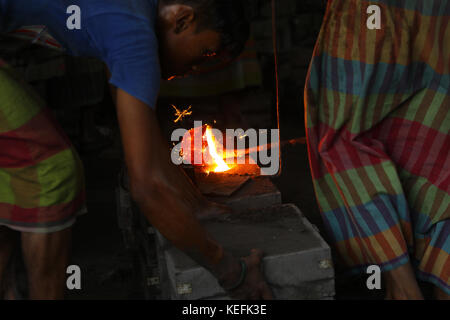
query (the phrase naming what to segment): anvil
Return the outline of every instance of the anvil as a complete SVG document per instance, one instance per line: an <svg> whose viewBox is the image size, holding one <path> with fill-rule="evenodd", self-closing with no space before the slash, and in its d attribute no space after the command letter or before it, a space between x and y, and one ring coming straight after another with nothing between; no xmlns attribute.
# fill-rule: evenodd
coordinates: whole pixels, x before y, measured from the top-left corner
<svg viewBox="0 0 450 320"><path fill-rule="evenodd" d="M235 210L232 214L203 222L208 232L229 251L238 257L248 255L253 248L262 249L265 254L263 261L264 273L276 299L332 299L334 295L334 272L330 248L320 235L317 229L310 223L296 206L291 204L281 204L281 194L270 179L262 177L249 177L239 186L239 179L232 175L221 174L217 176L202 177L196 180L197 185L207 184L199 188L210 193L230 192L230 185L236 185L237 189L229 194L209 196L212 200L227 204ZM191 300L204 299L229 299L214 277L205 269L170 244L161 234L157 233L157 251L163 299ZM207 186L215 181L219 186Z"/></svg>

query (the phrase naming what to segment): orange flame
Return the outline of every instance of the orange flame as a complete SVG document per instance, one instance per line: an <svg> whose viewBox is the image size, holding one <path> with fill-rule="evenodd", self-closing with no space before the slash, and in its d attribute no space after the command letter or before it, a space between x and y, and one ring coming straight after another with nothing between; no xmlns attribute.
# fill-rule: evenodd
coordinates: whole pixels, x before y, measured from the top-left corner
<svg viewBox="0 0 450 320"><path fill-rule="evenodd" d="M206 136L209 154L210 154L214 162L213 169L210 171L217 172L225 172L231 169L225 162L223 158L219 156L217 149L216 142L211 129L208 125L205 134Z"/></svg>
<svg viewBox="0 0 450 320"><path fill-rule="evenodd" d="M191 129L184 135L181 145L180 156L183 160L187 160L195 166L199 166L201 170L207 173L213 172L220 173L228 171L235 167L234 165L228 165L225 159L226 152L224 151L219 153L219 147L220 145L213 133L212 127L208 125L204 125L204 126ZM201 135L201 145L197 146L194 143L196 135ZM198 165L191 162L195 159L202 159ZM231 163L235 162L233 157Z"/></svg>

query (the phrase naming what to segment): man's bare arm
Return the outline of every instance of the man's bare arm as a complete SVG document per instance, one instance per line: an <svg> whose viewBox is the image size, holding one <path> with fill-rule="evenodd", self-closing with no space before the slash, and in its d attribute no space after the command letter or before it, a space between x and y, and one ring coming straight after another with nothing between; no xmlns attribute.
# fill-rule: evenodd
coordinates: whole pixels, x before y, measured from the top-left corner
<svg viewBox="0 0 450 320"><path fill-rule="evenodd" d="M120 89L117 89L117 111L126 162L130 178L131 191L142 212L153 226L159 230L166 238L200 264L209 270L225 287L233 285L239 277L241 269L240 261L225 251L218 243L212 239L196 218L199 212L204 212L200 215L208 216L208 211L218 210L214 204L205 199L182 169L171 162L168 144L163 137L154 111L142 102ZM235 297L250 299L271 298L270 290L264 280L260 269L261 253L255 251L248 257L244 259L248 266L248 275L243 285L234 293Z"/></svg>
<svg viewBox="0 0 450 320"><path fill-rule="evenodd" d="M140 101L118 88L117 95L117 110L126 162L130 176L132 194L151 223L159 230L175 245L184 250L192 251L206 258L205 263L213 265L220 261L223 255L223 251L219 245L210 239L195 217L195 211L204 209L207 204L205 200L193 185L182 169L174 165L171 161L168 146L162 136L154 111Z"/></svg>

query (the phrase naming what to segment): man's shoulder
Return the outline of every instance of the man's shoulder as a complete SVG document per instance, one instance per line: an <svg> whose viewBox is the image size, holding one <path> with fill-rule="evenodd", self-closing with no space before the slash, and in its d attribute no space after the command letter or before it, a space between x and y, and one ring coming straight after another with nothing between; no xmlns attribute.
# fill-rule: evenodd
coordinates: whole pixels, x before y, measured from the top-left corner
<svg viewBox="0 0 450 320"><path fill-rule="evenodd" d="M111 58L112 55L117 56L117 52L121 52L121 55L131 52L135 55L135 46L138 45L142 49L145 43L152 51L157 45L157 41L155 31L156 12L157 8L152 7L151 4L157 4L155 0L78 0L81 4L81 11L84 8L83 3L87 3L88 13L84 17L84 22L92 44L102 52L102 59Z"/></svg>
<svg viewBox="0 0 450 320"><path fill-rule="evenodd" d="M79 0L81 10L86 7L86 14L85 18L89 19L104 15L126 16L140 20L148 20L151 22L156 19L157 9L157 0Z"/></svg>

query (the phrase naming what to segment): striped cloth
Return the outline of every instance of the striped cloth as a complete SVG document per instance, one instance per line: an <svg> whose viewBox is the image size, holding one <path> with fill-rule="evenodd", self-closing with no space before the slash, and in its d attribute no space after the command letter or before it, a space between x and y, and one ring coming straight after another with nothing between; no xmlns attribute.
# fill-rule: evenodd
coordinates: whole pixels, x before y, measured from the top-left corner
<svg viewBox="0 0 450 320"><path fill-rule="evenodd" d="M59 231L69 227L74 223L77 215L85 212L84 201L85 196L83 171L81 162L67 137L52 118L48 110L44 108L32 91L25 89L26 85L22 83L7 65L0 59L0 216L0 224L19 231L29 232L46 233Z"/></svg>
<svg viewBox="0 0 450 320"><path fill-rule="evenodd" d="M18 29L8 33L8 35L21 39L28 40L33 43L53 49L60 51L64 51L64 50L60 43L53 38L48 32L45 26L39 25L34 25L32 26L24 26Z"/></svg>
<svg viewBox="0 0 450 320"><path fill-rule="evenodd" d="M310 160L315 191L325 226L342 261L351 271L362 272L368 265L377 264L385 272L411 261L419 279L433 284L450 294L450 53L450 0L334 0L329 2L319 38L315 48L305 89L306 120ZM381 30L368 30L366 22L368 5L378 5L381 10Z"/></svg>

